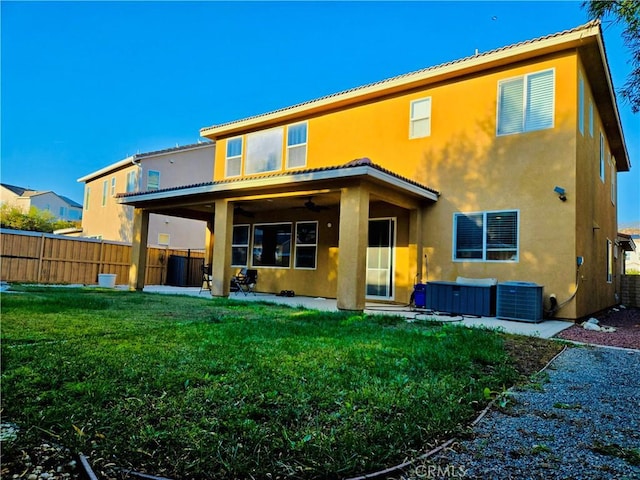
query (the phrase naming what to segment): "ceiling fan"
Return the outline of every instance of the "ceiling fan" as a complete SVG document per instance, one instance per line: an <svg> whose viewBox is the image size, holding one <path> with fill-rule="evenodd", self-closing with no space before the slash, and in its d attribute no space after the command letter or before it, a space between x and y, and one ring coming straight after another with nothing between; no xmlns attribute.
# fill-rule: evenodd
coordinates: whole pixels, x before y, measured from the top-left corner
<svg viewBox="0 0 640 480"><path fill-rule="evenodd" d="M234 214L241 216L252 218L256 215L255 214L246 210L240 206L236 206L234 209Z"/></svg>
<svg viewBox="0 0 640 480"><path fill-rule="evenodd" d="M297 208L305 208L313 212L319 212L321 211L330 209L330 207L326 206L319 205L312 201L313 197L309 197L307 201L303 204L303 207L294 207Z"/></svg>

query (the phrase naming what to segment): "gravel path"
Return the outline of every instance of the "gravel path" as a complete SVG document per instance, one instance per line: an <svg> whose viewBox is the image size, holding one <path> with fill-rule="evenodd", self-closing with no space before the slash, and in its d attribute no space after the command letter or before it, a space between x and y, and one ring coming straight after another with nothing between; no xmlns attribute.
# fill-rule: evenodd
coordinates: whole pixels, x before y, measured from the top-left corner
<svg viewBox="0 0 640 480"><path fill-rule="evenodd" d="M426 460L405 478L448 478L505 479L581 479L640 479L640 352L598 347L568 348L551 363L538 388L530 388L511 392L509 404L503 409L493 409L475 427L471 439L455 443L436 456Z"/></svg>

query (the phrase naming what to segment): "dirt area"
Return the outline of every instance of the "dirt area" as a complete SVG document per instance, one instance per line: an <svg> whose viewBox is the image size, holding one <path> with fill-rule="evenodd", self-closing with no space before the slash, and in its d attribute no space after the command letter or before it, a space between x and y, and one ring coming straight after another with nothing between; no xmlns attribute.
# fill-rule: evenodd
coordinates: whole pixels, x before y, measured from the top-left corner
<svg viewBox="0 0 640 480"><path fill-rule="evenodd" d="M640 349L640 308L623 308L617 307L593 315L590 317L582 319L574 325L558 334L556 338L598 345ZM600 326L615 328L615 332L606 332L586 330L580 325L585 321L592 317L599 321Z"/></svg>

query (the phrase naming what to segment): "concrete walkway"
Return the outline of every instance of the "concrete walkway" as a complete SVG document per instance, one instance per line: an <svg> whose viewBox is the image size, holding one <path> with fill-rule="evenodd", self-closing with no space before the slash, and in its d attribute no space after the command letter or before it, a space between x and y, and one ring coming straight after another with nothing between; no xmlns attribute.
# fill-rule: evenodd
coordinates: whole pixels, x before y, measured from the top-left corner
<svg viewBox="0 0 640 480"><path fill-rule="evenodd" d="M480 327L499 330L508 333L546 338L550 338L573 325L572 321L554 320L549 320L538 323L521 322L498 319L494 317L486 317L437 315L424 311L411 309L407 306L390 304L367 302L364 313L372 314L399 315L410 321L433 320L460 324L470 327ZM282 297L272 294L258 293L245 295L241 293L233 293L228 297L234 300L251 302L260 301L318 310L323 311L338 311L336 299L298 296L292 297ZM182 294L210 298L210 291L202 291L197 287L176 287L155 285L157 286L145 286L143 291L148 292L168 294Z"/></svg>

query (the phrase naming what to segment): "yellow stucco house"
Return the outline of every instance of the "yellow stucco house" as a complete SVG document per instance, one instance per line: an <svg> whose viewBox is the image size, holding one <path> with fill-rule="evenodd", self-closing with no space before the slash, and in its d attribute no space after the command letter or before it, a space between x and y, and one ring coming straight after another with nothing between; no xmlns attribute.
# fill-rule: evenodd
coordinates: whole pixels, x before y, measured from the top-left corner
<svg viewBox="0 0 640 480"><path fill-rule="evenodd" d="M135 239L130 282L132 289L142 289L148 217L151 212L207 220L209 232L208 257L213 269L212 295L223 296L229 294L229 279L241 266L258 269L260 292L295 290L296 294L336 298L339 309L362 310L367 300L408 303L415 283L466 277L528 282L543 286L545 305L553 295L558 303L557 317L575 319L617 303L617 260L616 175L630 167L599 23L590 23L577 28L432 67L260 115L202 129L201 135L217 142L213 178L200 185L121 195L118 201L135 207Z"/></svg>

